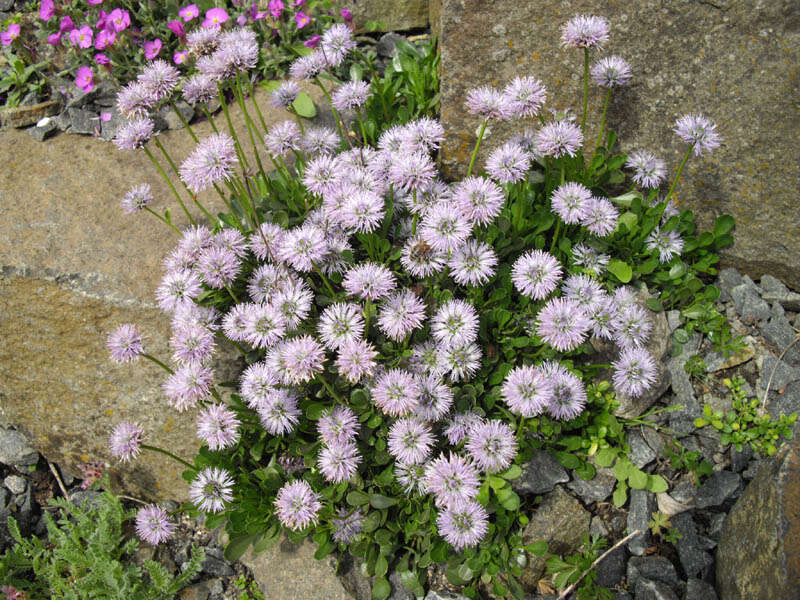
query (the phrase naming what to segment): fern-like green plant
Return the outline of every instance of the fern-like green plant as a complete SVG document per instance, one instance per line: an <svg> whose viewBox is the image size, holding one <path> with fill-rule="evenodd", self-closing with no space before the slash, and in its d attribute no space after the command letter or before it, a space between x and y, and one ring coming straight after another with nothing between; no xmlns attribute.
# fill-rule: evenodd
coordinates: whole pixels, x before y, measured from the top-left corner
<svg viewBox="0 0 800 600"><path fill-rule="evenodd" d="M0 580L28 593L28 598L48 598L70 600L116 600L122 598L129 600L169 600L200 571L205 556L203 549L193 547L188 567L178 577L174 577L160 564L152 560L143 561L148 577L143 576L142 570L134 564L132 559L139 547L138 540L125 534L125 523L135 518L136 511L125 509L117 496L107 491L81 507L63 498L52 499L50 503L59 510L60 516L57 521L47 512L44 516L49 538L44 542L34 536L29 539L23 538L14 519L9 517L9 532L17 543L0 557Z"/></svg>

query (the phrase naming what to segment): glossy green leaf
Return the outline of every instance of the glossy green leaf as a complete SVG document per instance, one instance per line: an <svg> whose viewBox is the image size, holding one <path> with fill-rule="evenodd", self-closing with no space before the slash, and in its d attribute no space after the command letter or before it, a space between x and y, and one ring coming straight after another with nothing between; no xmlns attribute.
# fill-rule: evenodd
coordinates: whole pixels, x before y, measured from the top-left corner
<svg viewBox="0 0 800 600"><path fill-rule="evenodd" d="M388 580L384 577L379 577L373 583L371 596L372 600L385 600L391 595L391 586Z"/></svg>
<svg viewBox="0 0 800 600"><path fill-rule="evenodd" d="M618 278L623 283L627 283L631 281L633 272L631 267L626 263L618 259L611 259L607 266L607 270Z"/></svg>
<svg viewBox="0 0 800 600"><path fill-rule="evenodd" d="M295 112L300 116L306 118L313 118L317 115L317 111L313 101L307 93L301 91L293 102L292 106Z"/></svg>

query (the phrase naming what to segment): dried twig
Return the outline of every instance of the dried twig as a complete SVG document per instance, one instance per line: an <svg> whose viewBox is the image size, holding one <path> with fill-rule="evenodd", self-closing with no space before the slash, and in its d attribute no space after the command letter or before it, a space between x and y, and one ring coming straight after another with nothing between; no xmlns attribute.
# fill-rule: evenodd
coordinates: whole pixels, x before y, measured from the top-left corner
<svg viewBox="0 0 800 600"><path fill-rule="evenodd" d="M637 529L620 540L595 560L589 568L583 572L579 578L572 584L562 591L556 600L564 600L576 589L578 585L588 573L592 571L602 560L619 547L623 545L636 535L642 533L642 530Z"/></svg>
<svg viewBox="0 0 800 600"><path fill-rule="evenodd" d="M121 499L129 500L138 503L145 505L149 503L145 501L134 497L123 495L122 495L117 496Z"/></svg>
<svg viewBox="0 0 800 600"><path fill-rule="evenodd" d="M795 338L781 353L777 359L774 365L772 370L765 390L761 408L764 412L767 403L768 395L774 375L780 362L788 350L796 343L800 340L800 333L798 333Z"/></svg>
<svg viewBox="0 0 800 600"><path fill-rule="evenodd" d="M53 474L57 482L60 489L64 495L65 499L69 500L70 496L67 491L58 473L53 464L49 461L47 461L50 470Z"/></svg>

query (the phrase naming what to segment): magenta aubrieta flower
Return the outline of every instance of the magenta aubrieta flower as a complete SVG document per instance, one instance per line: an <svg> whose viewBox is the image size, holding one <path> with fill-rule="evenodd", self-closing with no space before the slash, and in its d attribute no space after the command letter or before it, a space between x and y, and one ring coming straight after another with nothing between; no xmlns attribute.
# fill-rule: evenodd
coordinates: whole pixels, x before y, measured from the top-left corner
<svg viewBox="0 0 800 600"><path fill-rule="evenodd" d="M267 7L269 13L273 19L279 19L284 8L284 4L282 0L269 0Z"/></svg>
<svg viewBox="0 0 800 600"><path fill-rule="evenodd" d="M374 404L385 414L396 417L404 416L413 412L418 404L421 387L416 377L411 373L402 369L392 369L379 376L370 390Z"/></svg>
<svg viewBox="0 0 800 600"><path fill-rule="evenodd" d="M94 45L95 49L100 50L104 50L114 44L116 40L116 33L112 30L105 29L101 29L97 34L94 41Z"/></svg>
<svg viewBox="0 0 800 600"><path fill-rule="evenodd" d="M360 426L356 415L354 411L348 407L342 406L337 406L327 411L320 418L317 425L318 430L324 444L328 446L344 445L353 443Z"/></svg>
<svg viewBox="0 0 800 600"><path fill-rule="evenodd" d="M583 142L583 135L580 128L569 120L559 120L548 124L541 128L536 135L536 151L540 154L546 156L551 156L558 158L565 155L574 156L581 146Z"/></svg>
<svg viewBox="0 0 800 600"><path fill-rule="evenodd" d="M436 341L443 346L448 347L458 346L473 342L477 337L479 322L478 316L474 307L466 301L459 299L452 299L444 303L436 312L431 321L431 334Z"/></svg>
<svg viewBox="0 0 800 600"><path fill-rule="evenodd" d="M418 464L427 460L435 439L429 426L415 417L409 417L396 420L390 427L387 440L389 452L399 461L406 464Z"/></svg>
<svg viewBox="0 0 800 600"><path fill-rule="evenodd" d="M225 504L233 500L233 489L234 481L228 471L215 467L207 467L199 472L195 480L191 483L189 493L190 498L201 511L215 513L224 509Z"/></svg>
<svg viewBox="0 0 800 600"><path fill-rule="evenodd" d="M148 543L155 546L172 536L175 530L176 526L167 513L162 507L155 504L151 504L142 508L137 512L136 521L136 531L139 538Z"/></svg>
<svg viewBox="0 0 800 600"><path fill-rule="evenodd" d="M324 447L320 450L318 458L318 464L320 471L328 482L335 484L350 480L356 472L361 458L355 443L347 443L345 444L336 444Z"/></svg>
<svg viewBox="0 0 800 600"><path fill-rule="evenodd" d="M485 536L488 529L488 514L485 508L477 502L471 500L440 510L437 516L437 528L441 536L458 552L468 547L477 545Z"/></svg>
<svg viewBox="0 0 800 600"><path fill-rule="evenodd" d="M70 41L73 45L84 49L92 46L94 33L91 27L85 24L82 28L71 30L69 36ZM17 24L17 30L19 27Z"/></svg>
<svg viewBox="0 0 800 600"><path fill-rule="evenodd" d="M520 366L512 369L506 377L502 387L501 396L512 412L526 418L538 416L544 412L553 395L553 388L550 379L544 375L541 370L533 366Z"/></svg>
<svg viewBox="0 0 800 600"><path fill-rule="evenodd" d="M299 10L295 15L295 20L297 29L301 29L310 23L311 19L307 14Z"/></svg>
<svg viewBox="0 0 800 600"><path fill-rule="evenodd" d="M42 0L40 6L39 14L39 18L46 22L54 16L55 11L54 0Z"/></svg>
<svg viewBox="0 0 800 600"><path fill-rule="evenodd" d="M108 16L108 22L113 30L118 33L126 29L131 23L129 11L115 7Z"/></svg>
<svg viewBox="0 0 800 600"><path fill-rule="evenodd" d="M199 16L199 11L198 7L194 4L189 4L178 11L179 16L185 21L183 22L188 22Z"/></svg>
<svg viewBox="0 0 800 600"><path fill-rule="evenodd" d="M468 501L473 500L477 495L480 485L478 473L471 462L464 458L451 452L448 458L443 454L429 463L426 469L425 482L426 488L429 493L433 494L436 505L442 507L457 507Z"/></svg>
<svg viewBox="0 0 800 600"><path fill-rule="evenodd" d="M303 480L288 481L278 492L274 503L277 515L282 524L292 530L299 531L307 527L311 524L317 524L318 514L322 507L320 502L321 496L313 491L309 484Z"/></svg>
<svg viewBox="0 0 800 600"><path fill-rule="evenodd" d="M378 354L374 347L368 342L364 340L349 340L340 345L335 363L338 372L343 376L352 384L358 383L363 377L372 375L377 365L375 359Z"/></svg>
<svg viewBox="0 0 800 600"><path fill-rule="evenodd" d="M648 352L642 348L629 348L622 350L617 360L611 364L614 370L613 377L614 388L618 393L630 397L639 397L656 382L657 370L655 362Z"/></svg>
<svg viewBox="0 0 800 600"><path fill-rule="evenodd" d="M552 298L538 313L537 318L536 333L547 343L559 352L568 352L575 349L584 342L591 327L591 323L587 315L577 302L563 298Z"/></svg>
<svg viewBox="0 0 800 600"><path fill-rule="evenodd" d="M564 47L587 48L593 48L602 49L603 45L609 40L609 24L605 18L589 15L578 15L566 23L562 27L561 43Z"/></svg>
<svg viewBox="0 0 800 600"><path fill-rule="evenodd" d="M218 133L201 140L192 153L182 164L179 170L181 178L190 190L195 193L203 190L215 183L229 179L238 163L233 138L224 133Z"/></svg>
<svg viewBox="0 0 800 600"><path fill-rule="evenodd" d="M160 52L162 48L162 41L158 38L151 41L145 41L143 44L144 54L146 59L151 60L156 58Z"/></svg>
<svg viewBox="0 0 800 600"><path fill-rule="evenodd" d="M587 187L580 183L576 182L568 182L563 184L553 191L550 198L552 210L559 216L564 223L571 224L576 224L586 217L589 200L592 198L592 193Z"/></svg>
<svg viewBox="0 0 800 600"><path fill-rule="evenodd" d="M408 288L395 293L384 301L379 311L378 318L378 324L381 330L391 339L398 341L402 340L412 331L420 327L425 319L425 303Z"/></svg>
<svg viewBox="0 0 800 600"><path fill-rule="evenodd" d="M512 280L516 289L522 294L536 300L542 300L554 290L562 276L562 267L556 258L547 252L540 250L533 250L517 258L512 268Z"/></svg>
<svg viewBox="0 0 800 600"><path fill-rule="evenodd" d="M218 28L230 18L228 14L223 8L212 8L206 11L205 18L202 24L202 28Z"/></svg>
<svg viewBox="0 0 800 600"><path fill-rule="evenodd" d="M109 440L109 446L112 453L122 462L128 462L136 458L139 454L141 449L143 430L139 424L131 421L124 421L117 424L112 431Z"/></svg>
<svg viewBox="0 0 800 600"><path fill-rule="evenodd" d="M632 178L635 182L649 189L655 189L666 179L666 166L665 162L646 150L639 150L630 153L625 164L626 167L635 170Z"/></svg>
<svg viewBox="0 0 800 600"><path fill-rule="evenodd" d="M94 73L91 67L85 65L78 68L76 72L75 85L84 93L88 93L94 89Z"/></svg>
<svg viewBox="0 0 800 600"><path fill-rule="evenodd" d="M609 56L601 59L592 66L591 75L596 84L600 86L609 88L624 85L628 83L632 76L630 65L623 59L617 56Z"/></svg>
<svg viewBox="0 0 800 600"><path fill-rule="evenodd" d="M721 137L716 131L716 125L704 116L697 114L689 114L679 118L676 122L674 132L681 140L687 143L693 144L693 151L694 155L699 156L705 151L710 151L718 147L721 141Z"/></svg>
<svg viewBox="0 0 800 600"><path fill-rule="evenodd" d="M529 76L525 76L521 77L517 76L510 82L506 86L503 91L503 95L508 99L508 106L511 113L516 117L532 117L537 115L546 100L546 88L539 80Z"/></svg>
<svg viewBox="0 0 800 600"><path fill-rule="evenodd" d="M136 326L132 324L122 324L109 335L106 342L112 359L121 363L133 361L144 352L142 335Z"/></svg>

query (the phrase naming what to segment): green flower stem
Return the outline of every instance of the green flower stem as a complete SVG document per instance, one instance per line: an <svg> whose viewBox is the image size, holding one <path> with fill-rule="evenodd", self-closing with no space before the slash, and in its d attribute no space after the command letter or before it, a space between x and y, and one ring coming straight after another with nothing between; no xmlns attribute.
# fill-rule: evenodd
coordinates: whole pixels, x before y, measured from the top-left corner
<svg viewBox="0 0 800 600"><path fill-rule="evenodd" d="M605 95L603 110L602 115L600 128L600 132L596 143L594 152L593 153L593 158L596 153L602 142L604 137L607 111L610 101L611 93L611 88L608 88Z"/></svg>
<svg viewBox="0 0 800 600"><path fill-rule="evenodd" d="M470 177L478 152L483 137L488 123L488 119L484 119L481 126L474 150L471 157L467 172L466 177Z"/></svg>
<svg viewBox="0 0 800 600"><path fill-rule="evenodd" d="M226 285L226 288L229 293L233 299L238 305L239 301L237 297L230 286L231 285Z"/></svg>
<svg viewBox="0 0 800 600"><path fill-rule="evenodd" d="M317 273L330 294L332 299L336 299L337 295L333 289L328 279L324 275L321 270L314 266L313 265L313 270Z"/></svg>
<svg viewBox="0 0 800 600"><path fill-rule="evenodd" d="M164 363L157 359L151 355L146 353L142 353L141 356L160 366L164 370L171 375L174 374L174 371Z"/></svg>
<svg viewBox="0 0 800 600"><path fill-rule="evenodd" d="M360 107L357 112L357 119L362 137L362 145L367 147L368 143L367 136L364 123L362 116L361 109L360 111Z"/></svg>
<svg viewBox="0 0 800 600"><path fill-rule="evenodd" d="M340 138L345 139L350 146L349 138L344 135L341 121L337 111L334 107L330 96L327 90L322 83L319 78L320 77L315 77L314 81L317 86L321 89L332 110L337 126L338 131Z"/></svg>
<svg viewBox="0 0 800 600"><path fill-rule="evenodd" d="M550 249L550 253L553 253L560 233L561 227L561 220L560 217L557 221L556 231L555 232L552 240Z"/></svg>
<svg viewBox="0 0 800 600"><path fill-rule="evenodd" d="M517 428L516 435L517 439L519 439L520 435L522 432L524 428L525 424L525 418L520 416L520 420Z"/></svg>
<svg viewBox="0 0 800 600"><path fill-rule="evenodd" d="M237 72L237 75L234 89L237 100L244 116L249 138L251 143L260 174L266 179L266 176L260 158L253 131L256 127L255 123L250 116L246 106L240 84L239 74Z"/></svg>
<svg viewBox="0 0 800 600"><path fill-rule="evenodd" d="M235 130L232 124L226 100L225 99L222 84L218 83L218 94L231 137L234 139L236 151L242 166L245 170L249 170L249 166Z"/></svg>
<svg viewBox="0 0 800 600"><path fill-rule="evenodd" d="M184 181L180 177L177 167L166 150L166 149L161 143L158 137L154 137L154 142L161 152L167 161L171 169L182 184L187 193L205 216L209 219L210 223L214 223L214 219L201 203L197 199L196 194L192 193Z"/></svg>
<svg viewBox="0 0 800 600"><path fill-rule="evenodd" d="M202 105L202 110L212 128L215 133L219 133L215 123L211 114L208 109L207 105L204 102Z"/></svg>
<svg viewBox="0 0 800 600"><path fill-rule="evenodd" d="M290 114L294 115L296 123L297 123L302 135L305 135L305 129L304 125L302 121L302 117L297 113L291 105L290 105L285 108Z"/></svg>
<svg viewBox="0 0 800 600"><path fill-rule="evenodd" d="M158 214L148 207L145 207L145 210L152 214L180 235L181 233L174 225L165 218Z"/></svg>
<svg viewBox="0 0 800 600"><path fill-rule="evenodd" d="M188 132L192 138L195 143L198 143L198 138L194 132L190 125L183 116L173 99L169 99L169 103L175 113L178 117L183 126Z"/></svg>
<svg viewBox="0 0 800 600"><path fill-rule="evenodd" d="M366 302L364 312L365 324L364 333L364 337L365 341L368 338L370 321L371 303L370 299L366 299Z"/></svg>
<svg viewBox="0 0 800 600"><path fill-rule="evenodd" d="M669 202L683 169L695 145L694 142L689 148L686 153L678 169L674 179L670 187L666 197L664 201L665 205Z"/></svg>
<svg viewBox="0 0 800 600"><path fill-rule="evenodd" d="M187 209L180 196L171 181L146 145L142 147L143 149L152 162L173 193L187 217L189 221L192 225L196 225L196 223Z"/></svg>
<svg viewBox="0 0 800 600"><path fill-rule="evenodd" d="M418 222L418 214L415 213L413 218L412 225L412 237L416 235L417 226ZM416 190L414 190L414 194L416 194Z"/></svg>
<svg viewBox="0 0 800 600"><path fill-rule="evenodd" d="M608 364L593 364L588 366L590 366L590 368L612 368L612 365Z"/></svg>
<svg viewBox="0 0 800 600"><path fill-rule="evenodd" d="M343 400L334 390L324 377L321 374L316 377L316 380L320 382L325 388L332 397L340 404L346 404Z"/></svg>
<svg viewBox="0 0 800 600"><path fill-rule="evenodd" d="M248 85L248 92L256 111L258 117L260 122L263 129L263 132L265 135L268 129L265 120L258 104L255 98L255 89L252 82L248 78L244 78Z"/></svg>
<svg viewBox="0 0 800 600"><path fill-rule="evenodd" d="M234 346L243 357L247 355L246 350L239 343L235 341L230 339L225 335L218 333L216 336L217 339L220 339Z"/></svg>
<svg viewBox="0 0 800 600"><path fill-rule="evenodd" d="M251 202L252 213L255 221L255 227L261 236L266 248L269 252L269 245L261 227L261 223L256 206L255 197L250 186L248 178L244 178L244 183L248 197L250 198ZM278 263L271 257L276 264Z"/></svg>
<svg viewBox="0 0 800 600"><path fill-rule="evenodd" d="M155 452L160 453L169 457L183 465L189 469L196 472L197 470L195 466L180 458L174 454L164 449L146 444L142 444L141 447L143 449Z"/></svg>
<svg viewBox="0 0 800 600"><path fill-rule="evenodd" d="M588 105L588 91L589 69L589 49L584 47L584 64L583 87L583 111L581 123L581 131L585 138L585 129Z"/></svg>
<svg viewBox="0 0 800 600"><path fill-rule="evenodd" d="M229 212L236 220L239 225L238 229L244 233L245 233L245 229L240 220L237 213L234 210L224 193L219 187L217 183L212 183L215 189L225 204ZM233 195L235 195L235 188L229 183L231 182L225 181L226 184ZM211 220L213 224L216 220Z"/></svg>

